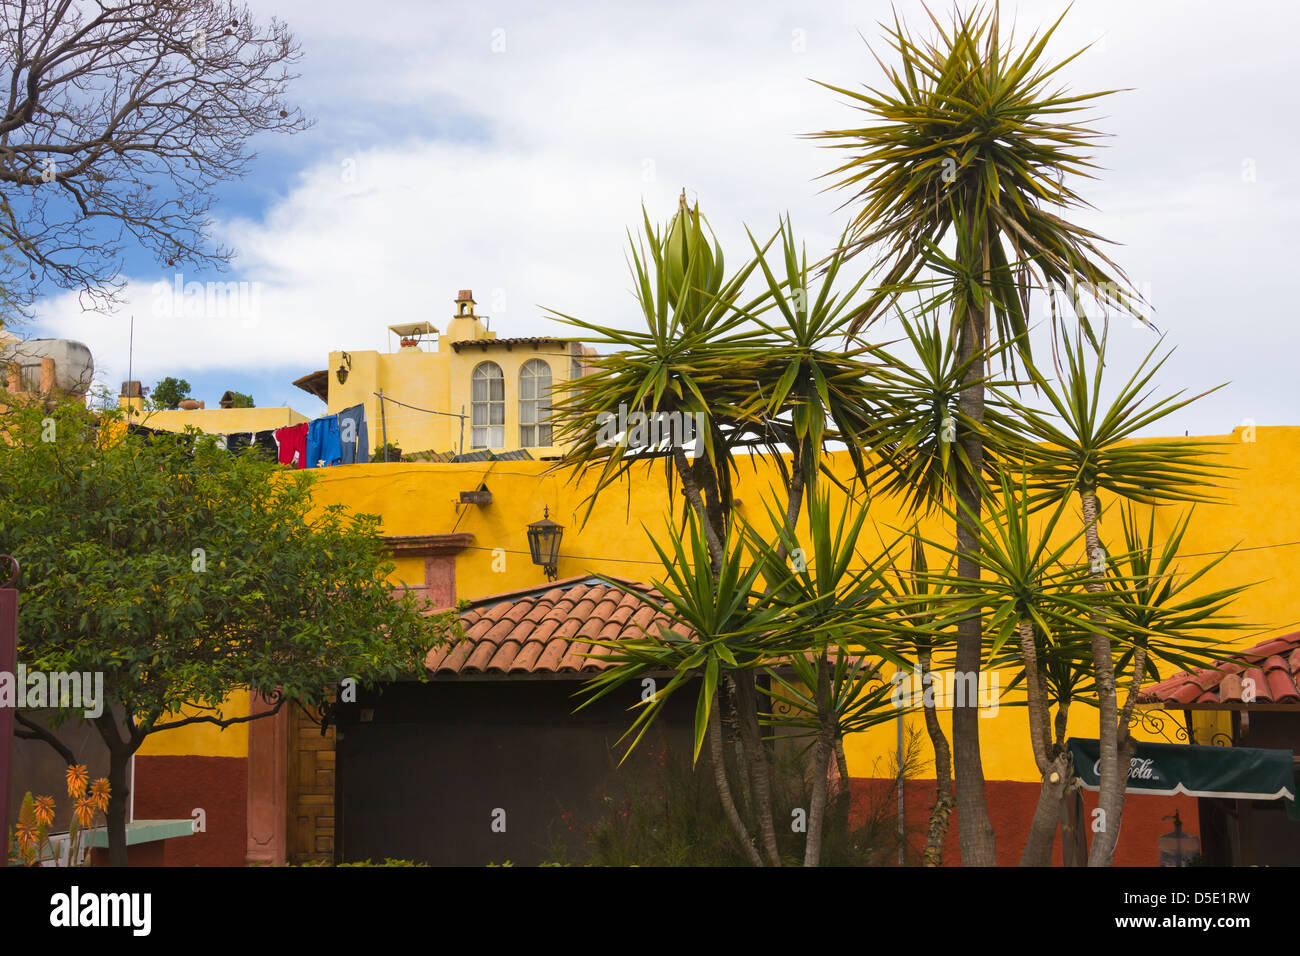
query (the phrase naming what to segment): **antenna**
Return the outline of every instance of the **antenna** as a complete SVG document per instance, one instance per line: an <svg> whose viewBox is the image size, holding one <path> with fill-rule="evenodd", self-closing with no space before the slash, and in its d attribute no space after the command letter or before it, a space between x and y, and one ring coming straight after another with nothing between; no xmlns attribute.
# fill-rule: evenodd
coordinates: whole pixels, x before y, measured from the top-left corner
<svg viewBox="0 0 1300 956"><path fill-rule="evenodd" d="M131 386L133 366L133 337L134 317L132 313L130 323L128 357L128 371L127 387L128 394L131 390ZM128 397L127 408L127 419L129 422L132 408Z"/></svg>

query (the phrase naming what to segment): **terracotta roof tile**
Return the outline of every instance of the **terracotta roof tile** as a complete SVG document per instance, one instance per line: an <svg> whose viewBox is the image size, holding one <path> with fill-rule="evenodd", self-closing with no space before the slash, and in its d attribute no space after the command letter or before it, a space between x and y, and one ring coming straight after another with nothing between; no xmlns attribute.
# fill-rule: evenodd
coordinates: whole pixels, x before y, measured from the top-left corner
<svg viewBox="0 0 1300 956"><path fill-rule="evenodd" d="M1159 703L1172 708L1193 703L1250 706L1242 698L1244 682L1250 679L1254 684L1254 703L1300 706L1300 632L1273 638L1239 653L1239 662L1228 662L1217 667L1178 674L1145 690L1138 700L1143 703Z"/></svg>
<svg viewBox="0 0 1300 956"><path fill-rule="evenodd" d="M1265 672L1270 694L1274 702L1278 703L1295 702L1300 701L1300 694L1290 675L1281 669L1276 669Z"/></svg>
<svg viewBox="0 0 1300 956"><path fill-rule="evenodd" d="M461 614L465 638L450 649L433 650L426 657L426 667L435 677L489 673L515 675L574 673L591 675L611 666L612 648L595 643L642 639L647 631L656 635L660 627L672 625L668 616L634 596L593 577L579 577L540 587L490 596L473 603ZM663 599L658 591L630 581L622 582L655 602ZM1189 702L1201 694L1201 687L1190 685L1181 691Z"/></svg>
<svg viewBox="0 0 1300 956"><path fill-rule="evenodd" d="M594 673L609 666L610 650L591 643L595 640L635 639L644 636L641 627L667 623L668 618L629 594L598 579L582 576L539 587L490 596L473 603L461 614L465 638L452 647L432 650L426 658L426 668L436 676L484 673L523 675L542 673ZM650 598L662 598L655 590L627 581Z"/></svg>
<svg viewBox="0 0 1300 956"><path fill-rule="evenodd" d="M1255 698L1258 702L1272 703L1272 696L1269 691L1268 684L1263 672L1260 668L1248 668L1243 679L1243 693L1246 679L1252 681Z"/></svg>

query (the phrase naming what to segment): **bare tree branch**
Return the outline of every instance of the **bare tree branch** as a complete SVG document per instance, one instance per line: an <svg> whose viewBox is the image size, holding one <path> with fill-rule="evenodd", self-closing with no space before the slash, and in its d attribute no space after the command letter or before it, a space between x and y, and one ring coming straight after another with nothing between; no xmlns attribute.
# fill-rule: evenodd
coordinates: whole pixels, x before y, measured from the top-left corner
<svg viewBox="0 0 1300 956"><path fill-rule="evenodd" d="M202 722L211 723L223 729L236 724L248 722L277 714L288 698L279 697L270 710L255 714L232 718L219 718L209 715L197 715L175 721L152 725L149 730L150 734Z"/></svg>
<svg viewBox="0 0 1300 956"><path fill-rule="evenodd" d="M14 731L15 736L21 739L31 739L44 741L57 752L69 767L78 763L78 762L71 750L48 729L29 719L19 712L15 712L15 718L18 723L27 728L26 732L19 730Z"/></svg>
<svg viewBox="0 0 1300 956"><path fill-rule="evenodd" d="M142 247L167 266L223 267L232 251L210 245L210 214L215 185L244 176L253 158L249 140L263 132L301 132L312 124L283 99L301 50L284 23L256 24L246 7L227 0L0 0L0 287L20 306L30 305L42 281L78 291L88 308L110 308L120 298L122 257L128 247Z"/></svg>

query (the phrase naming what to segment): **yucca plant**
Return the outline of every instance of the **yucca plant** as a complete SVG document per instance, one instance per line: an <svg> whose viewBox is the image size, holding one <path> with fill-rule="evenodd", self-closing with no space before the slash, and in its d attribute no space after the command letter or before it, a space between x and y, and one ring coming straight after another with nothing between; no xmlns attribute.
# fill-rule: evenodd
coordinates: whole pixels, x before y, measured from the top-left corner
<svg viewBox="0 0 1300 956"><path fill-rule="evenodd" d="M756 370L764 358L763 331L746 324L746 316L758 311L761 301L739 302L743 287L758 263L753 261L727 275L723 254L697 207L688 208L683 194L678 211L665 231L654 227L645 213L642 242L632 242L629 261L644 328L626 331L548 309L553 318L588 332L581 340L615 350L590 361L593 370L570 383L569 394L552 402L557 443L571 446L558 468L568 470L574 481L593 468L598 473L584 518L589 516L599 495L640 462L663 460L671 481L680 480L688 502L704 522L715 572L722 561L721 544L731 514L732 444L744 439L743 423L754 417ZM680 442L666 448L647 444L633 447L630 428L610 440L610 421L620 413L672 416L678 422L703 422L690 456Z"/></svg>
<svg viewBox="0 0 1300 956"><path fill-rule="evenodd" d="M867 346L847 347L843 341L848 326L861 304L856 298L866 279L865 275L843 292L834 289L845 255L833 252L820 272L809 265L806 250L797 242L788 216L779 227L781 258L775 269L753 235L749 236L760 271L767 284L759 311L736 310L767 335L767 352L752 385L761 401L761 416L752 422L753 440L777 466L786 490L786 528L794 528L805 491L811 491L822 473L847 493L853 493L828 466L825 448L828 441L843 443L857 480L863 479L870 466L868 456L872 453L870 429L886 396L880 391L876 350ZM787 467L781 451L789 450L792 464Z"/></svg>
<svg viewBox="0 0 1300 956"><path fill-rule="evenodd" d="M952 757L950 745L939 720L936 695L926 693L927 686L934 687L937 654L946 651L951 642L951 634L935 628L945 599L944 587L931 578L924 543L914 528L906 538L911 557L909 570L897 568L882 578L888 596L908 624L913 628L911 638L922 697L922 713L934 760L936 789L922 857L924 865L934 867L941 865L943 847L955 802L952 791ZM950 565L940 576L952 569Z"/></svg>
<svg viewBox="0 0 1300 956"><path fill-rule="evenodd" d="M764 597L758 586L764 567L749 560L750 551L741 533L730 530L724 541L724 559L716 575L701 519L688 510L684 533L670 527L668 548L651 539L665 570L665 578L653 582L662 596L661 601L612 577L603 580L669 617L671 625L640 637L600 643L591 654L613 664L584 685L587 696L582 708L643 675L668 671L673 677L641 705L641 711L625 735L630 753L658 715L667 699L691 682L698 681L692 754L696 761L707 735L717 787L725 812L740 844L754 865L780 864L771 812L768 769L759 739L745 741L741 786L747 789L757 820L763 858L738 810L727 775L721 720L719 687L725 676L736 671L761 669L770 656L765 644L767 632L776 629L789 608Z"/></svg>
<svg viewBox="0 0 1300 956"><path fill-rule="evenodd" d="M1083 51L1052 62L1045 51L1061 20L1018 47L1010 32L1003 33L997 5L955 12L946 24L926 9L934 39L918 39L897 19L885 29L894 63L875 57L887 79L883 87L858 91L822 84L865 113L866 125L811 134L849 156L827 174L836 189L848 190L856 207L846 250L852 255L871 249L878 288L856 318L859 328L886 314L898 296L923 285L951 305L959 364L965 369L960 401L964 417L979 424L985 419L982 356L989 341L1013 342L1026 364L1032 364L1028 335L1031 291L1082 286L1106 308L1141 313L1127 277L1102 251L1102 238L1063 217L1063 211L1085 204L1066 177L1090 177L1091 149L1098 135L1079 114L1105 93L1073 94L1058 86L1060 71ZM994 836L985 805L976 713L960 709L954 712L954 744L963 863L995 865ZM957 489L965 509L977 516L982 496L975 483L983 471L982 433L973 428L958 436L970 465L970 478ZM977 617L970 619L959 633L956 666L961 672L979 673L982 647ZM979 571L974 539L957 528L958 575L974 581ZM1090 327L1081 301L1075 300L1079 322Z"/></svg>
<svg viewBox="0 0 1300 956"><path fill-rule="evenodd" d="M1046 866L1050 861L1060 804L1071 776L1070 757L1063 740L1054 740L1048 714L1052 697L1041 654L1043 645L1054 646L1073 638L1081 628L1090 633L1118 624L1106 611L1107 594L1087 590L1087 568L1071 560L1084 532L1063 530L1062 523L1071 502L1063 499L1044 517L1036 517L1028 495L1028 479L1022 471L1018 483L1005 473L999 476L998 491L990 497L991 514L983 522L958 502L959 513L953 515L978 539L981 574L979 588L959 574L947 582L953 594L946 619L955 623L971 615L982 615L985 631L991 635L990 657L996 660L1005 646L1018 646L1023 669L1033 756L1043 784L1020 865Z"/></svg>
<svg viewBox="0 0 1300 956"><path fill-rule="evenodd" d="M1183 391L1154 400L1149 385L1169 355L1156 359L1159 345L1146 355L1111 403L1102 403L1107 336L1100 338L1090 369L1082 334L1062 336L1059 349L1064 358L1058 385L1036 369L1030 371L1036 391L1046 399L1054 414L1045 414L1008 395L1003 400L1018 413L1021 424L1017 432L1004 431L1007 443L1023 438L1022 452L1033 481L1030 501L1061 501L1077 495L1082 513L1082 529L1090 571L1089 590L1095 593L1105 590L1109 564L1100 537L1101 491L1113 498L1150 504L1207 500L1223 470L1214 466L1215 443L1205 440L1138 440L1136 435L1206 394L1184 397ZM1089 863L1109 866L1117 839L1129 764L1120 743L1128 738L1127 718L1121 723L1111 637L1102 626L1090 630L1100 721L1100 805L1109 822L1093 842Z"/></svg>
<svg viewBox="0 0 1300 956"><path fill-rule="evenodd" d="M869 479L872 492L896 496L907 514L930 513L961 486L971 483L973 463L958 436L977 431L982 437L984 479L996 472L998 461L1007 455L1009 445L1017 451L1020 445L1007 405L1000 400L1001 391L992 391L981 422L972 418L962 409L961 396L974 363L986 368L990 351L960 359L936 312L922 309L913 318L901 309L896 314L903 329L910 356L898 355L892 343L871 349L876 363L872 370L877 379L874 414L859 437L874 451ZM991 390L1017 383L985 377L978 384Z"/></svg>
<svg viewBox="0 0 1300 956"><path fill-rule="evenodd" d="M864 449L858 437L869 414L873 382L860 352L830 346L859 305L849 301L862 283L841 294L835 291L836 265L814 278L787 218L780 229L782 262L774 266L766 257L768 247L752 239L756 257L731 276L723 272L721 248L711 242L703 218L683 204L664 235L646 222L643 246L633 248L631 263L646 331L627 332L552 313L594 334L586 339L618 350L597 360L594 374L577 379L569 396L554 405L561 439L574 445L559 467L570 469L575 479L590 467L599 471L589 503L638 462L661 457L684 491L690 514L704 537L712 577L720 579L731 552L727 544L734 519L732 485L735 452L756 450L774 458L784 483L786 526L794 528L806 492L826 468L825 443L844 441L862 472ZM770 862L779 862L771 819L771 761L759 726L760 695L754 667L723 663L719 672L734 713L747 779L741 782L756 809L764 852ZM628 434L611 443L601 433L619 409L693 416L705 422L694 449L631 447ZM768 288L742 303L741 288L755 269L761 269Z"/></svg>
<svg viewBox="0 0 1300 956"><path fill-rule="evenodd" d="M755 564L767 578L767 598L787 610L769 631L767 646L793 674L798 684L783 676L780 667L767 667L773 681L780 690L774 703L783 701L792 712L781 716L775 706L767 722L812 735L812 788L804 866L820 864L829 768L844 735L896 717L889 695L870 685L882 661L906 669L910 664L899 652L904 626L885 598L881 579L889 554L863 568L854 568L859 558L858 541L868 514L865 504L848 498L835 516L827 490L808 495L808 536L801 540L774 505L768 506L773 531L781 545L773 549L753 526L746 526ZM792 569L786 566L785 554L799 555Z"/></svg>

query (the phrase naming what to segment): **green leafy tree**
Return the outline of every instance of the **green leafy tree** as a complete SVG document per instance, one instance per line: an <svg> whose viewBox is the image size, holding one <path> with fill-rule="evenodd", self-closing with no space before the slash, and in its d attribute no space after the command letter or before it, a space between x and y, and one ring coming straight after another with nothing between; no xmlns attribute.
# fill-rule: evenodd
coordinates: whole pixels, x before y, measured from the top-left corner
<svg viewBox="0 0 1300 956"><path fill-rule="evenodd" d="M897 18L886 34L897 66L876 58L885 74L883 89L849 90L823 84L865 114L865 126L813 133L847 155L829 174L836 188L849 189L858 205L844 252L850 255L872 249L871 272L880 276L876 290L856 318L860 328L882 317L902 293L921 287L937 290L934 300L951 304L957 365L963 372L957 440L969 465L955 489L964 509L978 516L984 452L984 356L989 342L1015 343L1021 359L1032 365L1028 336L1030 292L1064 290L1084 328L1091 328L1083 306L1090 299L1109 309L1137 311L1128 280L1102 251L1103 239L1060 214L1085 202L1066 181L1067 174L1089 176L1091 144L1097 136L1078 114L1104 93L1074 94L1058 87L1060 72L1079 52L1054 63L1044 53L1061 20L1017 48L1011 33L1002 33L997 5L956 12L946 24L926 10L934 39L916 38ZM963 863L987 866L995 865L995 838L986 807L977 715L973 708L956 708L953 715L956 786ZM965 621L957 638L956 668L964 674L979 674L983 649L978 616ZM961 521L956 530L959 577L978 580L978 542Z"/></svg>
<svg viewBox="0 0 1300 956"><path fill-rule="evenodd" d="M150 399L154 408L161 409L176 409L181 401L189 398L191 387L187 380L168 376L157 383L150 392Z"/></svg>
<svg viewBox="0 0 1300 956"><path fill-rule="evenodd" d="M239 392L231 392L232 408L251 408L255 407L254 400L251 395Z"/></svg>
<svg viewBox="0 0 1300 956"><path fill-rule="evenodd" d="M33 405L13 408L5 415L0 453L0 549L22 562L23 583L18 642L19 656L33 670L102 673L105 711L92 719L109 752L111 799L107 815L112 863L126 863L125 814L129 799L128 761L150 735L202 722L225 728L263 715L232 711L232 693L244 689L273 703L272 714L290 700L311 708L328 702L339 682L350 679L361 685L422 676L426 652L459 632L455 611L430 615L410 594L395 597L387 579L394 567L383 548L377 516L350 514L342 506L314 507L310 495L313 473L282 470L250 451L232 456L196 432L131 436L112 414L95 428L78 402L45 409Z"/></svg>

